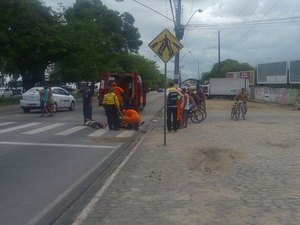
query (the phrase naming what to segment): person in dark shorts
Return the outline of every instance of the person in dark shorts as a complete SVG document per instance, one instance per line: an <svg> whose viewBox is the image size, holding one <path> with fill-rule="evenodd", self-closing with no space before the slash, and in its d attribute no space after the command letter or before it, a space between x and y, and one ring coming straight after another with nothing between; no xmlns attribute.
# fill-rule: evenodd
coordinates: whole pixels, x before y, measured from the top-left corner
<svg viewBox="0 0 300 225"><path fill-rule="evenodd" d="M88 85L85 85L82 91L83 109L84 124L84 126L87 121L92 120L92 99L93 95Z"/></svg>

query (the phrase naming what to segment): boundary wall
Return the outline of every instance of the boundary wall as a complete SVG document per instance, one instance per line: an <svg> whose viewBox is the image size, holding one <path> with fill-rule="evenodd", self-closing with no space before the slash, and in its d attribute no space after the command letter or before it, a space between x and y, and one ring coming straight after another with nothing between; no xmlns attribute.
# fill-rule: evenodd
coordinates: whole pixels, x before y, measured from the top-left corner
<svg viewBox="0 0 300 225"><path fill-rule="evenodd" d="M274 88L263 86L258 87L253 86L251 87L250 88L250 98L261 101L272 103L284 104L288 105L292 105L299 109L300 103L300 89L294 88Z"/></svg>

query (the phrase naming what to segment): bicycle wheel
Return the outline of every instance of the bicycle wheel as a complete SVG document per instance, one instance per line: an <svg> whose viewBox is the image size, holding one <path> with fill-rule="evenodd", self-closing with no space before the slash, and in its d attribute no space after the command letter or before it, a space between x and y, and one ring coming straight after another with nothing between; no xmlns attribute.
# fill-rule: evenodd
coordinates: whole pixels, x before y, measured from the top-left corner
<svg viewBox="0 0 300 225"><path fill-rule="evenodd" d="M207 114L206 110L200 109L201 113L202 111L203 116L201 121L205 120L207 116Z"/></svg>
<svg viewBox="0 0 300 225"><path fill-rule="evenodd" d="M234 119L235 115L235 106L233 106L231 110L231 119Z"/></svg>
<svg viewBox="0 0 300 225"><path fill-rule="evenodd" d="M241 107L239 106L237 106L234 118L236 121L239 120L241 112Z"/></svg>
<svg viewBox="0 0 300 225"><path fill-rule="evenodd" d="M203 119L203 113L198 109L194 109L196 110L192 110L190 113L190 117L189 115L190 120L194 123L200 123Z"/></svg>

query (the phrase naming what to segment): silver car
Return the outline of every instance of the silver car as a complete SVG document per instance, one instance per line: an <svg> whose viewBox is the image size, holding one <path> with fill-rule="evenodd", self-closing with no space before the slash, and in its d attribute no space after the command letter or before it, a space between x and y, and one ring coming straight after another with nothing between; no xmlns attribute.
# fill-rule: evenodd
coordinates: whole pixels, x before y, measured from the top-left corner
<svg viewBox="0 0 300 225"><path fill-rule="evenodd" d="M11 97L13 96L13 92L8 88L4 87L0 87L0 98Z"/></svg>
<svg viewBox="0 0 300 225"><path fill-rule="evenodd" d="M71 111L75 110L75 98L68 91L63 88L59 87L51 87L52 93L53 91L54 105L54 112L61 109L67 109ZM44 88L42 87L34 87L22 94L22 96L20 100L20 107L23 109L24 113L28 113L33 109L40 109L40 97L39 92Z"/></svg>

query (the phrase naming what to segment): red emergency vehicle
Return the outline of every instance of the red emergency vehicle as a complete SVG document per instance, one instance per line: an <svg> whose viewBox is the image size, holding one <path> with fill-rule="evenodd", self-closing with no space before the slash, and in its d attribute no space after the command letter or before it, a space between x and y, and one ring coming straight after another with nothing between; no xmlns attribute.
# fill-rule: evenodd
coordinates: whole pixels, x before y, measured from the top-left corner
<svg viewBox="0 0 300 225"><path fill-rule="evenodd" d="M124 95L122 96L123 100L123 104L121 106L122 110L124 108L128 109L129 108L135 109L138 111L143 109L146 104L146 94L147 90L146 86L142 80L141 76L135 73L120 73L106 72L101 75L100 79L100 83L98 88L98 92L99 106L102 106L103 96L108 92L108 88L111 87L114 82L120 87L124 90Z"/></svg>

